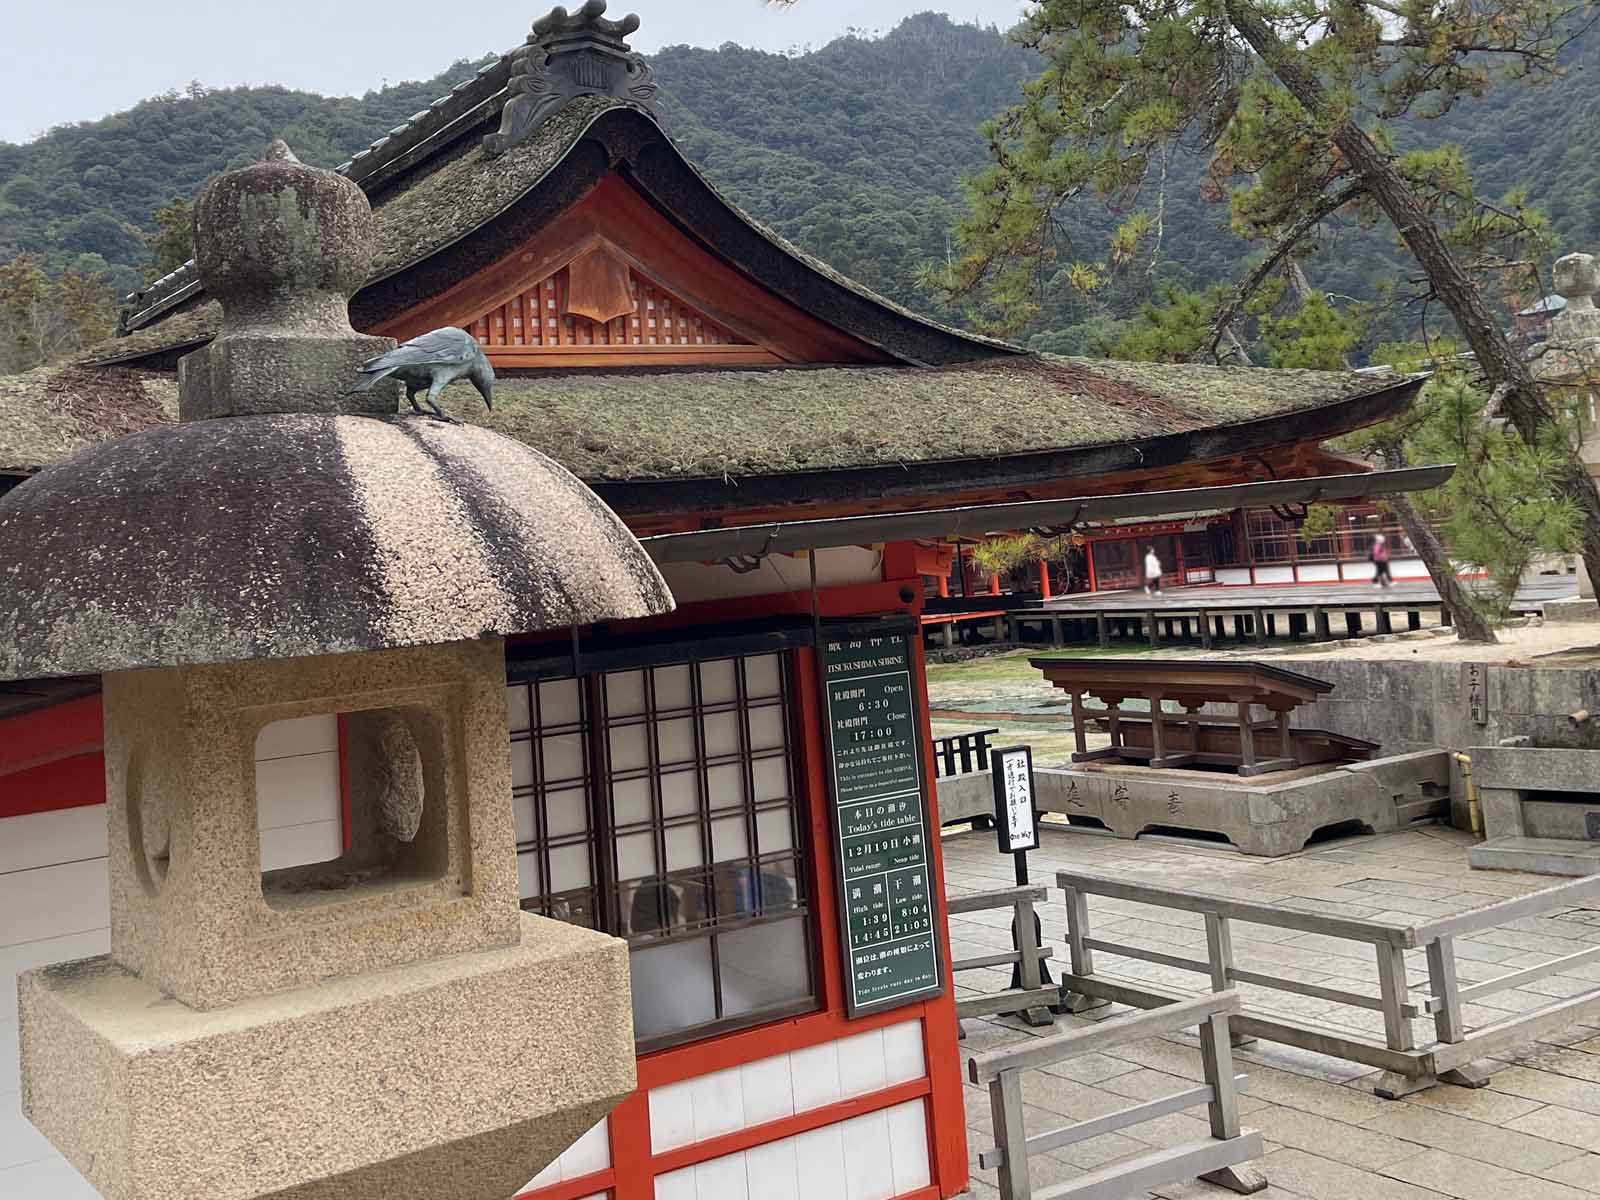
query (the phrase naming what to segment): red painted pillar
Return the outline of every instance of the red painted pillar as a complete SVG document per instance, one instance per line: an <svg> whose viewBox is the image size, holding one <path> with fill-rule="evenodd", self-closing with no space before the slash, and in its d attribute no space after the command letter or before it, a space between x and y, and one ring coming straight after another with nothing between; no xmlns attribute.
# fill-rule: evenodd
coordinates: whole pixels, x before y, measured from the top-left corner
<svg viewBox="0 0 1600 1200"><path fill-rule="evenodd" d="M937 580L937 595L942 598L947 598L949 595L949 579L948 575L940 575Z"/></svg>
<svg viewBox="0 0 1600 1200"><path fill-rule="evenodd" d="M1084 544L1085 556L1088 572L1088 591L1092 593L1098 591L1093 550L1094 543L1087 540Z"/></svg>
<svg viewBox="0 0 1600 1200"><path fill-rule="evenodd" d="M999 596L1001 591L1000 584L1000 578L998 574L991 574L989 587L990 587L989 594Z"/></svg>
<svg viewBox="0 0 1600 1200"><path fill-rule="evenodd" d="M1042 556L1039 560L1039 570L1041 589L1041 597L1046 600L1052 597L1048 560Z"/></svg>

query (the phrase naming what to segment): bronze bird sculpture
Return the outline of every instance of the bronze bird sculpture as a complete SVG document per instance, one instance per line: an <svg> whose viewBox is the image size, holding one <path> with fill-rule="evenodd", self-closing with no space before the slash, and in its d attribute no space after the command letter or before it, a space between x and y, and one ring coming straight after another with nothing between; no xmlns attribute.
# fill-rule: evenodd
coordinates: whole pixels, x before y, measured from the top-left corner
<svg viewBox="0 0 1600 1200"><path fill-rule="evenodd" d="M444 413L437 404L438 394L450 383L465 378L477 389L489 410L493 409L492 396L495 374L477 339L458 327L443 327L413 338L362 364L359 379L350 392L364 392L386 378L393 377L405 386L409 403L417 415L427 415L417 401L418 392L426 391L426 402L434 418L455 423L456 419Z"/></svg>

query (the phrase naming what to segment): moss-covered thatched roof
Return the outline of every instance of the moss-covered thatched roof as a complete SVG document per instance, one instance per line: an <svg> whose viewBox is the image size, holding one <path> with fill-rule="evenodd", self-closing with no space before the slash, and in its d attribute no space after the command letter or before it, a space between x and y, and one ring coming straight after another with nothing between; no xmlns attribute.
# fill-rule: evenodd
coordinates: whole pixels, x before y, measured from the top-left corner
<svg viewBox="0 0 1600 1200"><path fill-rule="evenodd" d="M1399 377L1294 370L1256 370L1031 355L942 368L884 367L797 368L505 378L496 385L494 412L486 415L470 390L446 393L451 410L547 452L580 476L593 481L742 477L1005 456L1122 443L1316 409L1394 387Z"/></svg>
<svg viewBox="0 0 1600 1200"><path fill-rule="evenodd" d="M1135 363L1031 354L943 368L851 367L530 375L503 378L496 384L494 412L486 414L472 389L456 385L443 395L446 409L540 449L589 481L749 478L802 472L979 459L1120 444L1310 411L1393 388L1398 376ZM169 374L113 368L71 366L0 379L0 470L34 470L82 446L176 416L176 382Z"/></svg>
<svg viewBox="0 0 1600 1200"><path fill-rule="evenodd" d="M177 382L171 374L123 369L90 368L71 365L38 368L17 376L0 376L0 472L31 472L90 445L177 418Z"/></svg>

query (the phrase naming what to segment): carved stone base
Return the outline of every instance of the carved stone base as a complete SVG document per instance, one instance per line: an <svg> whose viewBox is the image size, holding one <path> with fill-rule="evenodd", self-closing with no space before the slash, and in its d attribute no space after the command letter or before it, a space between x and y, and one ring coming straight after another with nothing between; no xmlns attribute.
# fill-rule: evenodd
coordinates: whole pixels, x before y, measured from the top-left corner
<svg viewBox="0 0 1600 1200"><path fill-rule="evenodd" d="M19 980L23 1112L107 1200L361 1200L413 1196L437 1200L506 1200L633 1090L636 1079L626 947L614 938L524 914L520 946L429 960L201 1012L170 998L104 957L30 971Z"/></svg>

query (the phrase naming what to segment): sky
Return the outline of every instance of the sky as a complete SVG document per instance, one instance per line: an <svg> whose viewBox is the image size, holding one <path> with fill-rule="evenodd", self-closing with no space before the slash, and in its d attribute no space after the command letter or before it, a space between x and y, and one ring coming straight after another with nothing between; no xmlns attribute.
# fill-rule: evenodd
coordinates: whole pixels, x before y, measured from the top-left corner
<svg viewBox="0 0 1600 1200"><path fill-rule="evenodd" d="M488 4L455 5L446 0L58 0L51 4L9 0L0 5L0 141L27 142L57 124L96 119L193 80L215 87L273 83L330 95L349 95L403 80L430 78L455 60L508 50L523 40L533 19L554 7L550 0L496 0ZM947 12L955 20L1010 26L1022 12L1022 0L802 0L788 8L769 7L760 0L612 0L609 18L637 11L643 24L630 43L642 52L680 43L714 47L730 41L780 53L792 47L819 46L849 29L885 32L908 14L929 9ZM570 11L583 0L565 0Z"/></svg>

